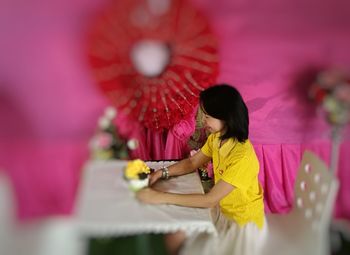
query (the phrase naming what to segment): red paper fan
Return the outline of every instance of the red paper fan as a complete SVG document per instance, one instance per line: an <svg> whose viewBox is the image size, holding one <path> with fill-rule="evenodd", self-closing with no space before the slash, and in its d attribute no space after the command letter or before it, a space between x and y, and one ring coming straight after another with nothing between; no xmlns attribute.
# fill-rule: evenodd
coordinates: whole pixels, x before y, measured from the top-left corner
<svg viewBox="0 0 350 255"><path fill-rule="evenodd" d="M214 83L218 73L217 43L205 17L192 6L182 0L167 1L163 0L119 0L107 8L96 23L91 32L89 56L99 86L118 109L138 120L147 128L160 129L167 129L190 115L197 104L199 92Z"/></svg>

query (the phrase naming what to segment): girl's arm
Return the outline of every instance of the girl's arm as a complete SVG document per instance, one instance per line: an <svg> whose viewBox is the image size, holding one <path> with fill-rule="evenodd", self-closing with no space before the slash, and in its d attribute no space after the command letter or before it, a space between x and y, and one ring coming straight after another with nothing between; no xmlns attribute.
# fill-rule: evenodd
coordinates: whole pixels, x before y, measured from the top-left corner
<svg viewBox="0 0 350 255"><path fill-rule="evenodd" d="M203 194L182 194L168 193L159 191L149 188L143 189L138 192L136 196L142 202L152 204L172 204L181 206L190 207L210 208L216 206L220 200L230 193L235 187L228 183L224 181L220 180L214 186L209 193Z"/></svg>
<svg viewBox="0 0 350 255"><path fill-rule="evenodd" d="M196 169L200 167L209 162L211 158L207 156L200 151L197 152L197 153L190 157L182 160L168 167L169 171L169 176L177 176L182 175L193 172Z"/></svg>
<svg viewBox="0 0 350 255"><path fill-rule="evenodd" d="M200 151L199 150L196 154L188 158L182 160L168 167L169 171L169 177L182 175L193 172L196 169L200 167L209 162L211 158L207 156ZM151 175L150 180L150 185L151 185L161 178L162 172L163 171L156 171Z"/></svg>

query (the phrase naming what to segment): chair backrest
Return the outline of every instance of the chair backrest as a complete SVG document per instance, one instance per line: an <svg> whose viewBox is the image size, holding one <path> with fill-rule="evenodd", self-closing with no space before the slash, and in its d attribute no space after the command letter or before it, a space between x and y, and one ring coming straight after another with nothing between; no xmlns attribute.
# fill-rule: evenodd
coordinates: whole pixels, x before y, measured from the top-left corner
<svg viewBox="0 0 350 255"><path fill-rule="evenodd" d="M334 204L339 184L336 178L321 159L310 151L305 151L302 160L295 183L295 191L294 205L292 213L297 214L304 225L304 229L309 229L316 232L328 228L331 218Z"/></svg>
<svg viewBox="0 0 350 255"><path fill-rule="evenodd" d="M4 170L0 169L0 222L7 224L11 221L13 220L15 211L15 206L12 188L11 183L7 175L6 175Z"/></svg>
<svg viewBox="0 0 350 255"><path fill-rule="evenodd" d="M12 226L14 221L15 209L15 205L14 201L12 188L11 183L8 177L3 169L0 169L0 244L1 254L12 254L10 251L10 244L12 241Z"/></svg>

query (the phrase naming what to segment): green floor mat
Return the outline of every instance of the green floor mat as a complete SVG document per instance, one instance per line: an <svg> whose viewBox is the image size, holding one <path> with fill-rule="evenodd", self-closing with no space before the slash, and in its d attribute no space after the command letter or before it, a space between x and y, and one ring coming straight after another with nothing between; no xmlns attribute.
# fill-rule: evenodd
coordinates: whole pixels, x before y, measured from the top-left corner
<svg viewBox="0 0 350 255"><path fill-rule="evenodd" d="M114 238L106 238L90 239L88 249L88 255L151 255L168 255L165 246L164 239L162 234L144 234L142 235L130 236L126 237Z"/></svg>

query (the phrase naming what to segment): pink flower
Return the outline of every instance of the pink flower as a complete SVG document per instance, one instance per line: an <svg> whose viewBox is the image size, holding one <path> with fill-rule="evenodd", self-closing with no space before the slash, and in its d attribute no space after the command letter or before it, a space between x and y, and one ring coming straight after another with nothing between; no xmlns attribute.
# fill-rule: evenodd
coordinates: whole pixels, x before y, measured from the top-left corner
<svg viewBox="0 0 350 255"><path fill-rule="evenodd" d="M344 83L346 84L342 84L337 87L336 87L334 96L341 101L345 102L349 104L350 104L350 84L348 83Z"/></svg>
<svg viewBox="0 0 350 255"><path fill-rule="evenodd" d="M317 83L319 83L320 87L331 89L336 86L345 79L345 74L342 72L338 70L327 70L320 73L319 74L317 78Z"/></svg>
<svg viewBox="0 0 350 255"><path fill-rule="evenodd" d="M112 144L113 138L111 134L103 132L102 132L98 134L97 135L96 139L98 148L104 149L108 149Z"/></svg>
<svg viewBox="0 0 350 255"><path fill-rule="evenodd" d="M207 168L208 176L211 178L215 177L214 176L213 170L213 166L212 162L209 162L207 165L206 170Z"/></svg>

